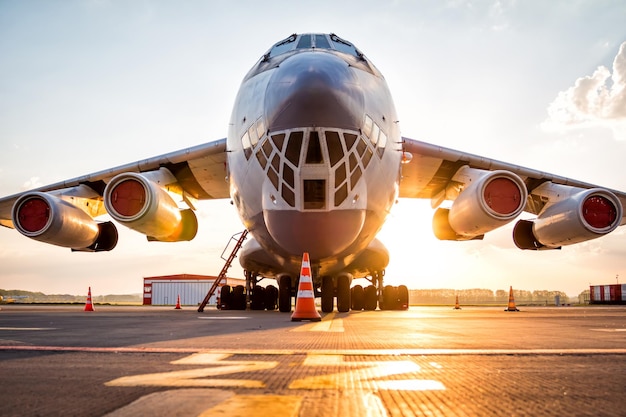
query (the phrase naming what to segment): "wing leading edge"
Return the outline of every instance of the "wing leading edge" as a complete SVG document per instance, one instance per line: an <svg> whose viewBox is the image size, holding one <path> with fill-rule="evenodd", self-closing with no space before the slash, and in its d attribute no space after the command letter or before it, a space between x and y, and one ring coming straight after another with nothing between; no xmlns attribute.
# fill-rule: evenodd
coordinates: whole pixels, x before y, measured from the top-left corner
<svg viewBox="0 0 626 417"><path fill-rule="evenodd" d="M416 140L402 137L405 155L399 197L430 199L432 208L437 208L446 200L453 201L451 210L439 208L433 221L434 233L442 240L461 240L480 239L485 233L511 221L523 211L537 215L536 221L519 221L514 232L515 243L522 249L551 249L601 236L614 230L617 226L626 224L626 216L623 209L626 204L626 193L592 184Z"/></svg>
<svg viewBox="0 0 626 417"><path fill-rule="evenodd" d="M194 201L200 199L229 198L229 185L225 179L227 175L226 162L226 138L215 141L119 166L37 188L5 197L0 199L0 225L11 228L15 228L12 212L15 203L20 199L30 195L39 196L49 196L67 202L83 211L93 219L108 212L104 200L104 193L107 185L114 179L125 174L138 174L145 177L163 187L169 192L181 195L183 199L192 210Z"/></svg>

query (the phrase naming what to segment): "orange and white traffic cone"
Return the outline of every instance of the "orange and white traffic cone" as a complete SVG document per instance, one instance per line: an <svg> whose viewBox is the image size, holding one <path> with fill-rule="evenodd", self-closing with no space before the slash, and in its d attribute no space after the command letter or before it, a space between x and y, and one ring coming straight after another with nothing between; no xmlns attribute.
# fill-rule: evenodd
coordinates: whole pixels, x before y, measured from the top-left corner
<svg viewBox="0 0 626 417"><path fill-rule="evenodd" d="M87 300L84 309L84 311L95 311L92 301L91 288L89 287L88 291Z"/></svg>
<svg viewBox="0 0 626 417"><path fill-rule="evenodd" d="M175 308L176 309L182 309L181 306L180 300L180 296L179 294L177 298L177 302Z"/></svg>
<svg viewBox="0 0 626 417"><path fill-rule="evenodd" d="M518 311L520 310L516 308L513 292L512 286L511 285L509 294L508 307L503 311Z"/></svg>
<svg viewBox="0 0 626 417"><path fill-rule="evenodd" d="M462 309L461 308L459 302L459 298L457 294L456 296L456 300L455 305L453 309L458 310Z"/></svg>
<svg viewBox="0 0 626 417"><path fill-rule="evenodd" d="M311 274L311 270L309 258L309 255L306 251L303 255L297 298L296 301L295 310L291 317L291 321L301 321L305 320L314 321L321 321L321 317L315 306L314 293Z"/></svg>

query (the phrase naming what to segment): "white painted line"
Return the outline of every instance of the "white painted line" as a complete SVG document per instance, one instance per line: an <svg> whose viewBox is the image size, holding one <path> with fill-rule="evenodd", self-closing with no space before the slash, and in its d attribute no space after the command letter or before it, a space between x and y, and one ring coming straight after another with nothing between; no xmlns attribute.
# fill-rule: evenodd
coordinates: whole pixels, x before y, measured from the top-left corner
<svg viewBox="0 0 626 417"><path fill-rule="evenodd" d="M589 329L592 331L609 332L626 332L626 328L621 328L617 329Z"/></svg>
<svg viewBox="0 0 626 417"><path fill-rule="evenodd" d="M198 317L198 319L211 320L237 320L248 319L251 317L235 316L227 316L223 317Z"/></svg>
<svg viewBox="0 0 626 417"><path fill-rule="evenodd" d="M56 328L38 328L32 327L34 328L18 327L0 327L0 331L39 331L52 330L56 330Z"/></svg>
<svg viewBox="0 0 626 417"><path fill-rule="evenodd" d="M626 348L612 348L544 349L322 349L318 350L314 349L224 349L190 348L147 347L92 347L64 346L0 345L0 350L31 351L58 351L132 353L202 353L240 355L308 355L313 353L318 355L369 356L398 356L402 355L411 356L419 355L428 356L490 356L515 355L626 355Z"/></svg>

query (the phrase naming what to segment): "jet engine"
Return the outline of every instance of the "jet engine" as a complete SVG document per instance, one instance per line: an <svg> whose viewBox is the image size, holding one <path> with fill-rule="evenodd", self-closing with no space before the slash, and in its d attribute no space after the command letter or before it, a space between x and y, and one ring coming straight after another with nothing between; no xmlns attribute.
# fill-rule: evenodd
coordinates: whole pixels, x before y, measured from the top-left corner
<svg viewBox="0 0 626 417"><path fill-rule="evenodd" d="M517 217L524 209L528 195L525 184L521 178L512 172L500 170L491 172L462 167L455 177L461 180L462 189L455 198L450 209L440 208L436 211L433 220L433 230L437 238L441 240L463 240L482 239L484 234L508 223ZM454 181L459 184L458 180Z"/></svg>
<svg viewBox="0 0 626 417"><path fill-rule="evenodd" d="M130 228L146 235L148 240L155 241L171 242L192 240L196 236L198 225L197 218L192 210L186 209L181 211L166 190L147 176L135 173L123 173L113 178L107 185L104 192L104 202L107 212L113 219Z"/></svg>
<svg viewBox="0 0 626 417"><path fill-rule="evenodd" d="M563 185L549 184L537 194L549 188L552 197L559 199L552 203L547 204L535 220L520 220L516 225L513 232L513 238L516 245L521 249L532 250L557 249L563 246L582 242L600 237L614 231L619 225L622 218L623 208L618 198L610 191L598 188L586 190Z"/></svg>
<svg viewBox="0 0 626 417"><path fill-rule="evenodd" d="M116 246L118 238L117 230L111 222L97 223L85 212L73 205L59 198L49 194L38 192L29 192L20 197L15 203L12 209L12 217L15 228L23 235L35 240L80 251L109 251Z"/></svg>

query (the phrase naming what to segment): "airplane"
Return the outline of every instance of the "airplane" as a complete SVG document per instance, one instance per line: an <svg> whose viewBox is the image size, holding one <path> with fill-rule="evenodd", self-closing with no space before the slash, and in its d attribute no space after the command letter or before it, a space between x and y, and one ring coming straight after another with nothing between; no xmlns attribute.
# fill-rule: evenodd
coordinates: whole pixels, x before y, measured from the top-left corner
<svg viewBox="0 0 626 417"><path fill-rule="evenodd" d="M459 241L482 239L486 233L512 222L523 212L534 214L535 218L518 220L513 230L513 243L522 250L551 250L601 237L625 224L626 193L401 136L391 93L382 74L354 44L332 33L295 33L273 45L253 66L242 81L233 108L227 138L48 185L0 199L0 223L32 239L78 251L109 251L115 247L119 236L114 222L95 220L106 212L115 222L145 235L149 241L174 242L194 239L199 224L194 213L198 199L230 199L250 237L238 257L245 274L247 290L253 295L261 278L275 278L278 284L278 309L283 312L291 311L303 252L310 254L315 296L321 298L322 312L340 311L408 308L407 286L384 286L384 273L391 255L376 236L399 197L429 199L434 210L433 229L437 239ZM354 278L366 278L372 285L351 287Z"/></svg>

